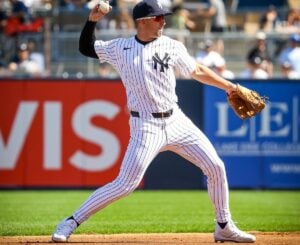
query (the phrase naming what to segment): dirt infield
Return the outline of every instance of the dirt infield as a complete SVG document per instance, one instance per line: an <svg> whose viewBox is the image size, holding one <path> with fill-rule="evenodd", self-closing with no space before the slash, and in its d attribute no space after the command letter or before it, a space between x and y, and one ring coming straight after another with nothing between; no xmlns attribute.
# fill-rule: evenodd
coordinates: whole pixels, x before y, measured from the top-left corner
<svg viewBox="0 0 300 245"><path fill-rule="evenodd" d="M103 235L74 235L70 238L69 243L81 244L120 245L125 245L160 244L189 244L187 245L195 244L199 245L204 244L215 244L211 233L163 233L161 234L125 234ZM287 233L287 232L280 233L276 232L250 232L256 235L258 241L254 244L263 245L300 245L300 232ZM10 244L8 245L17 244L54 244L51 240L51 236L16 236L6 237L2 236L0 239L0 244ZM225 243L228 244L236 244L234 243Z"/></svg>

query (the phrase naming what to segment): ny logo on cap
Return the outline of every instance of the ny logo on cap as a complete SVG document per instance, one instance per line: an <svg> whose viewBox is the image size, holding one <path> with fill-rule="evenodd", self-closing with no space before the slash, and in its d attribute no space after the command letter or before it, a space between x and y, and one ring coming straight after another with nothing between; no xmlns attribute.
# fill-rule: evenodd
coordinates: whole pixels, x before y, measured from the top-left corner
<svg viewBox="0 0 300 245"><path fill-rule="evenodd" d="M157 1L157 4L160 9L164 8L163 7L161 3L159 2L161 1Z"/></svg>
<svg viewBox="0 0 300 245"><path fill-rule="evenodd" d="M168 53L165 53L165 55L163 59L160 58L156 52L155 54L152 58L154 62L154 69L157 70L158 68L158 63L160 66L160 72L164 72L165 67L167 70L169 67L168 68L168 63L170 59L170 57Z"/></svg>

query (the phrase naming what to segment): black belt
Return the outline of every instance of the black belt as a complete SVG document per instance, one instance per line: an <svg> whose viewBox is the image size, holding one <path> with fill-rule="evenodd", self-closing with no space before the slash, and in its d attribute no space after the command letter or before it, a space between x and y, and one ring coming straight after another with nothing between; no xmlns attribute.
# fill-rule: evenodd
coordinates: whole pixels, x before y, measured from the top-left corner
<svg viewBox="0 0 300 245"><path fill-rule="evenodd" d="M151 113L154 118L165 118L170 117L173 113L173 109L171 109L165 112L161 112ZM134 111L130 111L131 116L136 117L140 117L139 112Z"/></svg>

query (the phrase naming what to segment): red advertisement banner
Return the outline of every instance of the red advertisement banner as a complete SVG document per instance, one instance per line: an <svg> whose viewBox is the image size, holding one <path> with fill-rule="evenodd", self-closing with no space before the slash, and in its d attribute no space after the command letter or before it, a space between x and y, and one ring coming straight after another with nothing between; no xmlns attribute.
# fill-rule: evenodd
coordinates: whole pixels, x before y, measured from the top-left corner
<svg viewBox="0 0 300 245"><path fill-rule="evenodd" d="M70 187L98 186L108 183L116 177L126 148L129 136L128 115L126 104L125 89L120 81L102 81L90 80L86 81L68 80L43 80L39 81L0 81L0 186L5 187L23 186L34 187L59 187L63 186Z"/></svg>

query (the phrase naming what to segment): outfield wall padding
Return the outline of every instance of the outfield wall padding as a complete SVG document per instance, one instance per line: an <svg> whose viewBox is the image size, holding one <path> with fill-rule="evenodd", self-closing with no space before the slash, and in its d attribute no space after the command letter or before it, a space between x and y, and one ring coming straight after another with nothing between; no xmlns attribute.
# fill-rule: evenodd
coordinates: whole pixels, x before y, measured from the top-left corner
<svg viewBox="0 0 300 245"><path fill-rule="evenodd" d="M129 138L128 115L124 88L120 80L32 79L28 80L14 79L1 79L0 84L0 188L58 188L85 188L101 186L111 181L117 176ZM185 113L208 135L226 165L230 188L300 189L299 99L300 93L300 81L284 80L257 80L253 81L239 80L240 83L254 89L269 97L267 108L257 118L241 121L228 106L225 93L213 87L204 86L193 80L179 80L177 87L180 105ZM199 169L173 153L165 152L158 155L148 169L139 188L148 189L201 189L206 188L205 178Z"/></svg>

